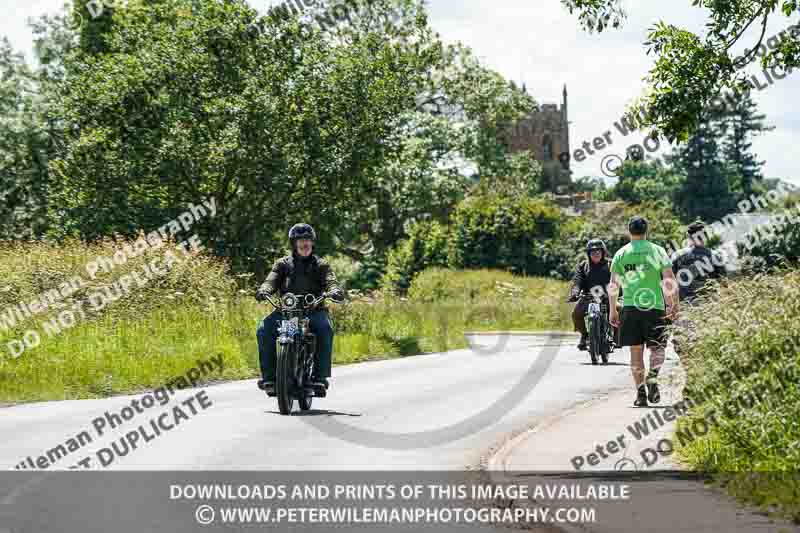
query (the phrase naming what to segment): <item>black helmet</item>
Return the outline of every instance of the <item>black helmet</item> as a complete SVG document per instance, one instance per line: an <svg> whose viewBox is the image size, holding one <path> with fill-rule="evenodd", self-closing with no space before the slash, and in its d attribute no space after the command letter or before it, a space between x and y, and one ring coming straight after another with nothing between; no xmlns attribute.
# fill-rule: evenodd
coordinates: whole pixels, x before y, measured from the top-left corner
<svg viewBox="0 0 800 533"><path fill-rule="evenodd" d="M704 224L701 220L697 220L689 225L687 229L687 234L690 236L694 236L695 234L703 232L705 228Z"/></svg>
<svg viewBox="0 0 800 533"><path fill-rule="evenodd" d="M288 235L290 243L293 247L295 240L300 239L311 239L312 241L316 239L316 235L314 230L312 226L308 224L304 223L298 223L291 227Z"/></svg>
<svg viewBox="0 0 800 533"><path fill-rule="evenodd" d="M605 258L608 254L605 243L600 239L592 239L587 242L586 251L587 255L591 255L591 252L598 249L602 251Z"/></svg>
<svg viewBox="0 0 800 533"><path fill-rule="evenodd" d="M645 218L636 216L630 219L628 226L629 231L634 235L643 235L647 232L648 224Z"/></svg>

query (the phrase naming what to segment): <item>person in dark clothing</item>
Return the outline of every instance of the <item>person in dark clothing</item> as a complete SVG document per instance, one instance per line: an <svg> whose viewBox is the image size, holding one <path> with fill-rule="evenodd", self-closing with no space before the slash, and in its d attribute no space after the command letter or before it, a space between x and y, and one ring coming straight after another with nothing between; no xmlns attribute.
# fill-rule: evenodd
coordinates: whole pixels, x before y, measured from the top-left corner
<svg viewBox="0 0 800 533"><path fill-rule="evenodd" d="M578 350L586 350L588 333L586 329L585 318L589 303L594 300L594 294L600 295L607 298L607 287L611 279L610 264L606 247L603 241L599 239L592 239L587 244L586 252L588 258L579 263L572 281L569 302L577 302L572 314L575 330L580 332L581 336L578 346Z"/></svg>
<svg viewBox="0 0 800 533"><path fill-rule="evenodd" d="M702 293L709 279L719 279L727 275L727 271L719 257L706 247L704 242L705 226L700 220L691 224L687 229L687 234L691 242L690 246L676 252L673 256L672 269L676 276L678 282L679 300L689 306L695 304ZM673 340L675 352L682 356L685 341L693 342L695 335L695 329L692 323L686 319L678 318L675 323L679 328Z"/></svg>
<svg viewBox="0 0 800 533"><path fill-rule="evenodd" d="M344 295L333 271L327 262L313 254L313 243L316 237L314 230L310 225L301 223L293 226L288 233L292 254L276 261L266 280L259 288L256 294L257 301L264 301L266 296L272 297L276 294L279 298L286 293L301 294L313 294L317 297L325 294L333 301L340 302L344 300ZM317 360L314 366L315 374L312 378L313 385L328 388L328 379L331 375L333 341L334 335L327 308L323 302L310 316L310 326L317 339ZM257 331L257 338L262 379L258 383L259 388L268 391L274 390L277 355L276 343L281 314L276 310L262 320Z"/></svg>
<svg viewBox="0 0 800 533"><path fill-rule="evenodd" d="M672 268L678 280L680 301L690 304L695 300L702 291L709 279L718 279L725 276L727 272L719 257L706 247L703 238L705 227L701 220L691 224L687 229L687 234L691 242L690 247L682 249L675 253L673 261Z"/></svg>

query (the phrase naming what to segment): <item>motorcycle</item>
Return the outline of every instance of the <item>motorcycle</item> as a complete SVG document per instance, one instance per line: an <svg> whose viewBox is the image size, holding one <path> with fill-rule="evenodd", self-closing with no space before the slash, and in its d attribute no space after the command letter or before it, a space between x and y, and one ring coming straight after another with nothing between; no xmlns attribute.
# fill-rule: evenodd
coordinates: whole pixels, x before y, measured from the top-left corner
<svg viewBox="0 0 800 533"><path fill-rule="evenodd" d="M586 329L588 333L588 349L592 365L598 365L598 358L601 359L603 364L607 364L609 354L614 350L615 342L615 337L613 329L608 320L609 313L608 306L608 299L604 297L601 299L595 298L595 300L589 303L585 319Z"/></svg>
<svg viewBox="0 0 800 533"><path fill-rule="evenodd" d="M296 398L301 411L309 411L314 397L325 397L327 393L326 387L312 387L312 379L317 351L316 336L311 332L309 314L328 297L324 294L318 298L314 294L298 295L286 292L277 304L269 297L265 297L282 315L278 330L278 347L275 389L267 393L269 397L277 397L279 410L282 415L290 415Z"/></svg>

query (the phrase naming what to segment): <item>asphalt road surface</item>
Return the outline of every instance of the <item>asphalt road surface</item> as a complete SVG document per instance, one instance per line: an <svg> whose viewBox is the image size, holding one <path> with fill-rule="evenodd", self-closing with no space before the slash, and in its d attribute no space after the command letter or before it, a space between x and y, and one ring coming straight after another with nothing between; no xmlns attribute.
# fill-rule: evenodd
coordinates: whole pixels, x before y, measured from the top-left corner
<svg viewBox="0 0 800 533"><path fill-rule="evenodd" d="M577 352L575 335L473 336L471 349L336 367L328 398L316 399L309 413L280 416L275 399L266 397L251 380L180 391L167 403L144 410L111 431L107 422L102 437L93 424L107 412L119 413L143 394L108 399L36 403L0 409L0 432L3 436L0 457L4 468L13 469L29 457L35 463L61 444L62 450L49 453L47 469L66 468L79 464L99 469L152 470L325 470L460 470L477 467L490 450L514 432L615 389L631 387L627 352L615 351L608 366L590 366L587 352ZM133 450L124 436L141 428ZM82 431L89 435L91 442L78 438ZM159 417L163 430L156 434ZM175 406L184 414L175 415Z"/></svg>

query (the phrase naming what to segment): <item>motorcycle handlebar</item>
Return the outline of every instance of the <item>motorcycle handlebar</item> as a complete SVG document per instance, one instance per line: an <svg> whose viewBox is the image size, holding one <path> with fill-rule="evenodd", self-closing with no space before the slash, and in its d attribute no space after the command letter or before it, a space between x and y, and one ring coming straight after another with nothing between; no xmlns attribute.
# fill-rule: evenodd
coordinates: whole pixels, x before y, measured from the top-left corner
<svg viewBox="0 0 800 533"><path fill-rule="evenodd" d="M280 306L275 303L270 296L269 296L265 294L264 293L263 298L266 300L274 307L277 309L280 309Z"/></svg>
<svg viewBox="0 0 800 533"><path fill-rule="evenodd" d="M312 309L316 307L325 300L329 298L329 296L327 293L323 293L319 298L314 298L312 294L306 294L304 298L304 303L306 308ZM263 295L264 299L268 301L273 307L279 310L283 309L282 305L283 301L280 297L277 304L269 295ZM312 300L309 303L309 298Z"/></svg>

